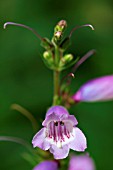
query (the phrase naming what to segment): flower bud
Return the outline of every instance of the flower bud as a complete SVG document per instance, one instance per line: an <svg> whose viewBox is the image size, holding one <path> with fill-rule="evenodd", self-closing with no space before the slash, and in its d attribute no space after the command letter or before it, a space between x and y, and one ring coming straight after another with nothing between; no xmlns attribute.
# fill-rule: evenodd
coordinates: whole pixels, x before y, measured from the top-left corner
<svg viewBox="0 0 113 170"><path fill-rule="evenodd" d="M58 25L62 27L62 28L67 27L67 22L64 20L62 20L58 22Z"/></svg>
<svg viewBox="0 0 113 170"><path fill-rule="evenodd" d="M64 62L69 62L73 59L73 55L71 54L67 54L62 58L66 61Z"/></svg>
<svg viewBox="0 0 113 170"><path fill-rule="evenodd" d="M43 59L45 63L47 66L47 67L52 68L54 60L53 59L52 52L50 51L45 51L43 54Z"/></svg>
<svg viewBox="0 0 113 170"><path fill-rule="evenodd" d="M58 163L54 161L52 161L48 160L50 161L44 161L40 163L36 166L35 166L33 170L48 170L46 169L51 170L58 170Z"/></svg>
<svg viewBox="0 0 113 170"><path fill-rule="evenodd" d="M55 28L56 33L58 31L64 31L67 26L67 22L64 20L60 20L62 21L59 21Z"/></svg>
<svg viewBox="0 0 113 170"><path fill-rule="evenodd" d="M59 40L60 40L60 39L62 36L62 32L60 31L58 31L54 33L54 37Z"/></svg>
<svg viewBox="0 0 113 170"><path fill-rule="evenodd" d="M80 156L74 155L76 156L73 155L70 160L69 165L69 166L68 170L95 170L95 165L93 159L87 155L83 154L85 155L78 155Z"/></svg>
<svg viewBox="0 0 113 170"><path fill-rule="evenodd" d="M51 58L51 53L47 51L46 50L43 54L43 56L46 60Z"/></svg>
<svg viewBox="0 0 113 170"><path fill-rule="evenodd" d="M71 54L66 54L66 56L65 54L63 58L61 58L60 63L59 62L60 67L64 66L71 61L72 61L73 57L73 55Z"/></svg>
<svg viewBox="0 0 113 170"><path fill-rule="evenodd" d="M63 35L64 31L67 26L67 24L65 20L61 20L61 22L60 20L56 26L55 25L54 31L54 35L53 39L55 43L58 43L61 39Z"/></svg>
<svg viewBox="0 0 113 170"><path fill-rule="evenodd" d="M105 76L94 79L89 81L80 87L80 88L72 97L75 102L89 102L102 101L113 100L113 75L107 75L109 76Z"/></svg>
<svg viewBox="0 0 113 170"><path fill-rule="evenodd" d="M52 59L53 62L53 60L52 53L49 51L45 51L43 54L44 59L48 60Z"/></svg>

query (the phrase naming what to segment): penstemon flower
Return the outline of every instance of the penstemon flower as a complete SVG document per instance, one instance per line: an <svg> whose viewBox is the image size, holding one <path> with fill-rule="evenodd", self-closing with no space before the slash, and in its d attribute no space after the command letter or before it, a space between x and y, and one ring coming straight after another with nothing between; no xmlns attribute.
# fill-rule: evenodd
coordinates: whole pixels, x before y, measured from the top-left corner
<svg viewBox="0 0 113 170"><path fill-rule="evenodd" d="M113 99L113 75L104 76L92 80L82 85L76 93L71 95L69 86L71 82L71 78L74 78L74 74L80 65L84 62L91 56L95 54L95 50L91 50L87 53L79 60L79 57L75 58L73 54L67 53L66 54L66 50L70 44L71 37L75 30L79 28L85 27L89 27L94 30L93 25L87 24L81 26L77 26L71 30L70 34L66 37L64 37L64 32L67 26L66 20L62 20L55 26L52 39L44 38L39 35L34 29L29 27L25 25L12 22L8 22L4 24L4 29L8 25L12 25L16 26L23 27L33 32L41 41L41 45L44 49L42 57L44 63L49 69L53 71L53 86L54 84L53 101L52 105L49 109L46 114L45 119L42 123L43 128L33 137L32 142L34 148L37 147L42 149L37 157L37 150L32 150L30 147L30 154L34 154L31 156L32 157L26 156L32 163L32 165L35 166L33 170L58 170L59 165L68 165L62 163L66 162L59 159L65 159L68 156L70 149L80 152L84 152L87 147L87 143L86 138L82 131L77 127L78 122L74 115L70 115L67 109L73 105L79 102L86 102L107 101ZM93 160L87 155L83 155L79 156L73 156L71 157L68 170L95 170L95 166ZM31 122L35 131L37 128L37 123L34 117L27 111L21 107L17 105L13 105L13 108L15 108L28 118ZM22 140L17 140L17 138L10 138L2 137L1 140L5 140L14 141L26 145ZM72 71L67 75L63 77L61 75L62 71L65 70L73 65ZM54 159L58 159L57 161L51 160L51 155L47 152L43 152L42 150L46 151L48 150L54 155ZM46 162L45 159L50 159ZM33 158L30 160L31 157Z"/></svg>
<svg viewBox="0 0 113 170"><path fill-rule="evenodd" d="M44 161L42 162L33 168L33 170L58 170L58 163L54 161Z"/></svg>
<svg viewBox="0 0 113 170"><path fill-rule="evenodd" d="M86 139L84 135L80 129L75 126L78 124L78 123L74 115L69 115L68 111L63 107L61 106L53 106L47 111L45 120L43 121L42 125L44 126L34 137L32 141L32 143L34 147L38 147L44 150L48 150L49 149L52 154L53 154L55 159L62 159L67 157L69 153L69 149L72 149L78 151L84 151L86 148Z"/></svg>
<svg viewBox="0 0 113 170"><path fill-rule="evenodd" d="M68 170L95 170L95 165L92 159L93 158L91 158L86 154L87 155L73 156L72 156L69 163L69 167Z"/></svg>
<svg viewBox="0 0 113 170"><path fill-rule="evenodd" d="M75 102L90 102L101 101L112 100L113 98L113 75L107 75L109 76L105 76L94 79L89 81L80 87L80 88L72 97Z"/></svg>

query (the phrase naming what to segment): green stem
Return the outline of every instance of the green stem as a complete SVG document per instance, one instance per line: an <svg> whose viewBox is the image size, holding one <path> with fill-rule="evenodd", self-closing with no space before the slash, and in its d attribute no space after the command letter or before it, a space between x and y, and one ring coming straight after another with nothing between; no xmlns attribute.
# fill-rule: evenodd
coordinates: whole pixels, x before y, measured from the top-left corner
<svg viewBox="0 0 113 170"><path fill-rule="evenodd" d="M58 103L59 98L59 94L60 86L59 87L60 81L60 72L56 70L55 69L53 73L54 85L54 92L53 101L53 105L57 105L59 102Z"/></svg>
<svg viewBox="0 0 113 170"><path fill-rule="evenodd" d="M55 48L55 64L56 68L55 69L53 72L53 84L54 88L53 101L53 105L58 105L60 102L60 71L58 70L60 59L62 56L62 54L59 48L54 42L55 41L53 41Z"/></svg>

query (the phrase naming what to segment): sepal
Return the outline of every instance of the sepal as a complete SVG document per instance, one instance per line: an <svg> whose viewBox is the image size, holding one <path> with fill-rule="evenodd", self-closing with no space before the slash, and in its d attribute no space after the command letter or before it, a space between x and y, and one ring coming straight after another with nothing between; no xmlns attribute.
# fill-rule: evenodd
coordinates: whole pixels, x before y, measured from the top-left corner
<svg viewBox="0 0 113 170"><path fill-rule="evenodd" d="M54 47L51 41L47 38L43 38L43 41L41 41L41 46L47 50L52 50Z"/></svg>
<svg viewBox="0 0 113 170"><path fill-rule="evenodd" d="M69 47L70 43L70 38L68 37L66 37L62 42L60 45L60 47L62 50L63 51L64 51Z"/></svg>

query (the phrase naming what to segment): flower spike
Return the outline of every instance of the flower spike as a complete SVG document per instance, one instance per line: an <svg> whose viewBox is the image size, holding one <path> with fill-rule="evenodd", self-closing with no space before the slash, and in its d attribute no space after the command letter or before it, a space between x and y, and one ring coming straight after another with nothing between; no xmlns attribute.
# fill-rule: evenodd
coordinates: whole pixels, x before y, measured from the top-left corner
<svg viewBox="0 0 113 170"><path fill-rule="evenodd" d="M27 29L31 31L41 40L43 40L43 38L32 28L23 24L16 23L12 22L6 22L3 26L4 29L6 29L7 25L12 25L22 27Z"/></svg>
<svg viewBox="0 0 113 170"><path fill-rule="evenodd" d="M94 27L90 24L84 24L86 25L77 26L72 29L69 35L69 37L70 39L74 31L80 28L85 27L90 27L93 31L94 29Z"/></svg>

